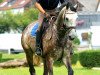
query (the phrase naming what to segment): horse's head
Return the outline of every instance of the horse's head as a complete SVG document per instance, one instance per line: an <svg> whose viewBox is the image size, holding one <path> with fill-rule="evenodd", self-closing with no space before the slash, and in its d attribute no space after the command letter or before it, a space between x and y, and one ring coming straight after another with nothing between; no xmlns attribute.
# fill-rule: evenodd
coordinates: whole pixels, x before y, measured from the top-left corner
<svg viewBox="0 0 100 75"><path fill-rule="evenodd" d="M76 29L75 31L76 23L76 19L78 18L77 9L77 4L75 5L70 4L72 3L67 3L66 9L68 9L64 11L63 15L64 21L64 25L66 25L66 27L69 31L69 35L70 39L74 39L76 36Z"/></svg>
<svg viewBox="0 0 100 75"><path fill-rule="evenodd" d="M76 33L75 29L76 25L76 19L78 18L77 11L77 3L76 5L72 5L72 4L68 2L61 10L60 14L63 14L61 16L63 17L59 17L63 19L62 22L66 30L69 31L69 35L71 39L75 38L76 37Z"/></svg>

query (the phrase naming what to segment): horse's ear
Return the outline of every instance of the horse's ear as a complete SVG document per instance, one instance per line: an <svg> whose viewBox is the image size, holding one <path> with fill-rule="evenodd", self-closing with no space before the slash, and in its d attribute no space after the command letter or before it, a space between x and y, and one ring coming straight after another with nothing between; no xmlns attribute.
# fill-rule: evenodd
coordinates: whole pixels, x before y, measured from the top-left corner
<svg viewBox="0 0 100 75"><path fill-rule="evenodd" d="M75 4L74 7L76 10L78 8L78 4Z"/></svg>
<svg viewBox="0 0 100 75"><path fill-rule="evenodd" d="M71 3L69 1L66 6L66 9L69 9L71 5Z"/></svg>
<svg viewBox="0 0 100 75"><path fill-rule="evenodd" d="M74 11L77 12L78 8L78 4L76 4L72 7L74 7Z"/></svg>
<svg viewBox="0 0 100 75"><path fill-rule="evenodd" d="M75 4L73 7L72 3L68 2L66 6L66 9L69 10L76 12L77 12L78 4Z"/></svg>

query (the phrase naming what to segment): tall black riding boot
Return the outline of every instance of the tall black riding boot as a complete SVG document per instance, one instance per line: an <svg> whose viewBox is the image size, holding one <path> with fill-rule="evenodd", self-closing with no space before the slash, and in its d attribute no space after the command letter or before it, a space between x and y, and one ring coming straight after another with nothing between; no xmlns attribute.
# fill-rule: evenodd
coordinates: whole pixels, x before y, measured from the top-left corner
<svg viewBox="0 0 100 75"><path fill-rule="evenodd" d="M41 45L41 32L39 31L37 31L36 36L36 50L35 51L37 55L42 56L42 52Z"/></svg>

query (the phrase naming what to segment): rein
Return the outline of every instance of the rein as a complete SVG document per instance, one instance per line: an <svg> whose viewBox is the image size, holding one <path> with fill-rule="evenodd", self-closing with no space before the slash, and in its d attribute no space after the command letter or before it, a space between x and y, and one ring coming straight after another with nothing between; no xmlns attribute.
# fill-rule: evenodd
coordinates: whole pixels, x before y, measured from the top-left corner
<svg viewBox="0 0 100 75"><path fill-rule="evenodd" d="M56 17L57 16L52 16L49 21L50 22L48 23L53 25L54 21L55 23Z"/></svg>

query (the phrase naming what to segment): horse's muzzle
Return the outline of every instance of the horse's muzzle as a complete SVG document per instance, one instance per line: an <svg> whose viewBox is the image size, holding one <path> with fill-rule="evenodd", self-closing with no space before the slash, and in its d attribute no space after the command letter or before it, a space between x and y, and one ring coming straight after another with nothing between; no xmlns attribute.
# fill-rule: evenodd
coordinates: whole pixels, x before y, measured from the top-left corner
<svg viewBox="0 0 100 75"><path fill-rule="evenodd" d="M74 40L76 38L74 37L69 36L70 41L71 40Z"/></svg>

